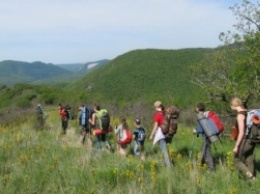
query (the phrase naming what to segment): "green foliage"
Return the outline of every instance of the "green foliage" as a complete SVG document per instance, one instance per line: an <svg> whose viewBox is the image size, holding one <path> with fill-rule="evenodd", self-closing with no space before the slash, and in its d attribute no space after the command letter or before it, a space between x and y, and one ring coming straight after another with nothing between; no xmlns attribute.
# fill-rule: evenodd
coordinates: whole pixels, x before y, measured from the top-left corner
<svg viewBox="0 0 260 194"><path fill-rule="evenodd" d="M260 88L260 59L259 55L260 43L260 3L252 3L248 0L244 0L239 4L235 4L231 9L238 22L234 25L239 33L231 33L230 31L226 33L221 33L219 38L223 43L225 45L216 52L208 56L204 60L201 64L197 64L192 67L193 79L193 83L200 86L208 95L210 101L213 102L221 101L226 105L234 95L243 99L245 103L249 102L252 93L254 98L250 103L253 104L259 100ZM211 60L210 66L208 65Z"/></svg>
<svg viewBox="0 0 260 194"><path fill-rule="evenodd" d="M10 87L3 87L0 91L0 108L5 108L9 107L16 108L16 107L21 108L27 108L37 104L40 103L48 105L51 105L60 103L64 103L73 104L82 102L79 96L84 94L80 92L66 91L54 86L36 85L22 84L18 84L14 86L9 88Z"/></svg>
<svg viewBox="0 0 260 194"><path fill-rule="evenodd" d="M89 93L93 99L101 97L107 101L115 101L120 104L123 104L129 101L131 102L144 101L152 102L155 100L160 99L166 102L176 102L182 105L189 103L194 103L200 93L199 87L194 86L190 81L189 66L201 60L205 54L211 51L211 49L194 49L172 50L157 50L149 49L147 50L138 50L129 52L118 57L102 67L92 72L82 79L70 85L67 89L72 89L83 90Z"/></svg>
<svg viewBox="0 0 260 194"><path fill-rule="evenodd" d="M174 193L178 194L187 193L199 193L203 194L214 193L226 193L230 194L249 193L260 193L258 181L248 184L244 179L239 178L239 175L234 165L232 150L234 143L227 139L223 139L223 144L216 144L217 149L212 149L217 168L215 173L209 173L206 166L198 165L198 162L201 139L192 135L191 129L181 126L179 131L169 149L171 157L174 162L174 168L170 170L161 165L162 155L158 148L151 145L151 142L147 141L145 145L146 157L145 161L141 160L130 155L126 158L104 151L98 152L80 144L78 130L72 122L66 136L61 136L59 129L59 120L56 112L50 109L48 123L52 130L36 131L33 127L33 120L29 120L25 123L20 124L16 123L12 126L0 128L0 160L1 164L0 169L0 189L2 193L66 193L70 194L77 193L149 193L153 194L162 193ZM259 162L259 148L256 151L256 161Z"/></svg>

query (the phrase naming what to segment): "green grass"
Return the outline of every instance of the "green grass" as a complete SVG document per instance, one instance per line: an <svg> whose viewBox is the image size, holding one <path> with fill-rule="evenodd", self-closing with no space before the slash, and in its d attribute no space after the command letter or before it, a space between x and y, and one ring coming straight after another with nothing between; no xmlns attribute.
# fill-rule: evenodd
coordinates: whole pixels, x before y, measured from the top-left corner
<svg viewBox="0 0 260 194"><path fill-rule="evenodd" d="M174 168L170 170L161 165L162 156L158 148L153 148L148 139L146 142L146 160L142 161L129 155L126 159L105 151L99 152L91 152L88 147L80 145L79 138L79 130L76 121L72 121L67 135L62 137L61 133L59 118L55 109L49 109L47 113L48 114L47 125L48 130L39 131L34 128L34 117L32 117L25 122L15 123L8 127L0 127L0 189L1 193L66 193L70 194L89 193L149 193L153 194L162 193L199 193L203 194L214 193L220 194L259 193L260 191L258 180L254 183L250 184L246 181L239 178L238 173L233 165L232 155L227 154L232 150L234 142L232 142L228 139L223 139L223 144L217 143L217 150L213 149L214 157L216 159L217 169L216 173L207 173L206 166L202 167L197 165L197 159L201 143L201 139L194 137L191 133L191 128L181 126L170 148L170 154L175 164ZM258 163L260 158L259 151L257 148L256 158ZM112 141L116 138L111 137Z"/></svg>

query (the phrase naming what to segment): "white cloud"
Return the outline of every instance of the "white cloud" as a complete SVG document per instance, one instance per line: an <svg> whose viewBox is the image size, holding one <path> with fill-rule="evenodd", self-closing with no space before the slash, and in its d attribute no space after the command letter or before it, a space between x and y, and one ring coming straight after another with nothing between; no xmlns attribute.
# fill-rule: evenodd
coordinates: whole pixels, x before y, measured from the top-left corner
<svg viewBox="0 0 260 194"><path fill-rule="evenodd" d="M218 39L217 39L219 32L229 30L234 22L232 14L228 9L229 5L225 2L225 6L212 0L205 1L191 0L77 0L7 0L5 1L0 1L0 11L1 15L0 20L1 31L0 42L0 60L9 59L14 59L30 61L35 60L40 60L57 63L64 62L72 62L85 61L103 58L111 58L130 50L138 48L168 48L201 47L211 47L219 45Z"/></svg>

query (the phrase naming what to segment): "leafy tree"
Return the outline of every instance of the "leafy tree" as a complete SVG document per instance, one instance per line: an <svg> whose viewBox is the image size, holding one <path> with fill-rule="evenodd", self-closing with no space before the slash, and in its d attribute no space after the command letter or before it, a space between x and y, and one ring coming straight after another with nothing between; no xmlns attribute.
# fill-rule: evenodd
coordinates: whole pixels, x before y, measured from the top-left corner
<svg viewBox="0 0 260 194"><path fill-rule="evenodd" d="M260 19L260 3L255 4L247 0L244 0L241 4L236 4L230 8L236 18L237 22L234 26L238 32L234 33L229 31L226 33L220 33L219 39L224 43L218 50L207 55L202 63L194 65L191 69L193 75L193 83L201 87L207 93L210 100L217 101L228 102L232 96L239 96L247 101L249 100L249 97L252 93L256 101L259 97L260 91Z"/></svg>

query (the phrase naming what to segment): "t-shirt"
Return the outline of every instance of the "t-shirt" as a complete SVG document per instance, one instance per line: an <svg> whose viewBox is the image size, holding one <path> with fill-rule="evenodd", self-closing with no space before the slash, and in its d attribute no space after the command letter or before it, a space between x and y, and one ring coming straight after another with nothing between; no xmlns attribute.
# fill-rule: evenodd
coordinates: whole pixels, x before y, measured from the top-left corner
<svg viewBox="0 0 260 194"><path fill-rule="evenodd" d="M164 121L164 117L163 112L159 112L155 113L155 114L153 119L155 123L156 122L157 122L159 127L160 126L162 125Z"/></svg>

